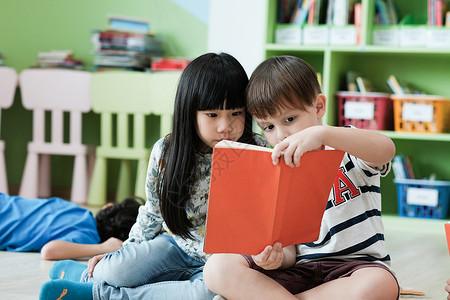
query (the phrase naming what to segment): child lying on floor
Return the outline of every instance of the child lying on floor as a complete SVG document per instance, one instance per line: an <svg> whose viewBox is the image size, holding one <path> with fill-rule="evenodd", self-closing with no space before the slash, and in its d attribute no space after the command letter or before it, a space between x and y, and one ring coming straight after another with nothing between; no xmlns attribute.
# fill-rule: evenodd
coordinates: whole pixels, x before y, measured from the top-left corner
<svg viewBox="0 0 450 300"><path fill-rule="evenodd" d="M114 251L122 247L122 241L128 238L129 231L136 220L140 203L139 198L127 198L121 203L115 205L111 203L104 206L98 213L95 218L90 211L71 202L55 197L47 199L29 199L0 193L0 250L20 252L35 252L40 251L43 259L52 260L81 258Z"/></svg>

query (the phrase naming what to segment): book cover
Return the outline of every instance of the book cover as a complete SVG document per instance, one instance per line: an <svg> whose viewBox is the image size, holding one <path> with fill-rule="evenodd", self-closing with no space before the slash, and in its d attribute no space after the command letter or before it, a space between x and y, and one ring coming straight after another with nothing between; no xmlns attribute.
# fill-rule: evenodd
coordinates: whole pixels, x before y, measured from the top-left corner
<svg viewBox="0 0 450 300"><path fill-rule="evenodd" d="M333 12L333 16L332 23L335 26L344 26L348 24L349 0L334 0Z"/></svg>
<svg viewBox="0 0 450 300"><path fill-rule="evenodd" d="M390 24L389 14L388 10L387 5L383 0L376 0L375 3L376 8L378 12L381 23L380 25L382 25L386 26Z"/></svg>
<svg viewBox="0 0 450 300"><path fill-rule="evenodd" d="M357 86L359 91L363 94L374 91L373 85L372 85L371 81L366 78L359 76L357 76L356 79Z"/></svg>
<svg viewBox="0 0 450 300"><path fill-rule="evenodd" d="M278 241L284 246L315 241L319 236L321 220L327 204L328 198L344 153L338 150L324 150L307 152L302 156L299 167L292 168L286 165L282 158L278 165L273 165L271 157L271 149L234 142L222 141L214 147L212 166L207 219L207 226L204 250L207 253L235 253L253 255L260 253L266 246Z"/></svg>
<svg viewBox="0 0 450 300"><path fill-rule="evenodd" d="M294 24L303 26L307 20L308 14L310 10L311 5L314 3L314 0L303 0L301 6L297 6L297 7L291 19L291 23Z"/></svg>
<svg viewBox="0 0 450 300"><path fill-rule="evenodd" d="M405 162L405 166L408 178L413 179L415 179L415 177L411 162L409 156L403 156L404 162Z"/></svg>
<svg viewBox="0 0 450 300"><path fill-rule="evenodd" d="M362 24L362 16L363 12L362 7L362 3L356 3L354 6L354 22L356 30L356 34L357 38L356 44L359 45L361 44L361 40Z"/></svg>
<svg viewBox="0 0 450 300"><path fill-rule="evenodd" d="M396 179L404 179L408 178L408 174L406 168L406 166L404 160L403 155L395 155L392 162L392 167Z"/></svg>
<svg viewBox="0 0 450 300"><path fill-rule="evenodd" d="M450 222L448 222L444 224L445 231L447 244L449 252L450 255Z"/></svg>
<svg viewBox="0 0 450 300"><path fill-rule="evenodd" d="M307 24L310 25L314 25L315 19L315 14L316 8L315 10L316 2L317 1L313 1L311 5L310 6L307 18Z"/></svg>
<svg viewBox="0 0 450 300"><path fill-rule="evenodd" d="M394 75L390 75L387 80L387 84L394 94L399 95L404 95L404 93L403 89L400 85L397 79Z"/></svg>
<svg viewBox="0 0 450 300"><path fill-rule="evenodd" d="M357 92L359 91L358 86L356 80L356 78L361 76L360 73L355 71L350 70L346 72L346 80L347 90L353 92Z"/></svg>

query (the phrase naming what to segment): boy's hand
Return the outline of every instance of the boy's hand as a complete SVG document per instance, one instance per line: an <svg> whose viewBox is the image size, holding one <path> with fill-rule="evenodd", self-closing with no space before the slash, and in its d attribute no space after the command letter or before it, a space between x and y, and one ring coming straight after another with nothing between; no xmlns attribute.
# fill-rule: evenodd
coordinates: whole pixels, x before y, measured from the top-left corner
<svg viewBox="0 0 450 300"><path fill-rule="evenodd" d="M283 250L281 243L277 242L272 246L267 246L261 253L257 255L253 255L252 257L255 263L260 267L266 270L270 270L277 269L281 266L284 257Z"/></svg>
<svg viewBox="0 0 450 300"><path fill-rule="evenodd" d="M323 126L319 125L306 128L299 132L293 134L274 146L272 156L273 163L274 165L278 164L280 156L283 154L286 165L292 167L300 165L300 158L304 153L309 151L318 150L322 147L322 143L319 137Z"/></svg>
<svg viewBox="0 0 450 300"><path fill-rule="evenodd" d="M109 239L100 244L99 244L101 248L103 253L108 253L113 252L121 248L122 248L123 241L114 237L110 237Z"/></svg>

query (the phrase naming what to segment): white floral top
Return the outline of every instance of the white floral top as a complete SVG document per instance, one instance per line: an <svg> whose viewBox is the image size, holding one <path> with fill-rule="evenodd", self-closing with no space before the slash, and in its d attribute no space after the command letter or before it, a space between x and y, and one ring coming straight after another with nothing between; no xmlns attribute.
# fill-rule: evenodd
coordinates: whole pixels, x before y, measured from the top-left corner
<svg viewBox="0 0 450 300"><path fill-rule="evenodd" d="M208 255L203 252L203 247L206 230L206 218L210 179L212 154L195 153L197 167L194 171L195 180L190 201L187 204L186 210L188 218L192 223L193 227L190 232L194 239L184 239L177 235L172 234L166 225L161 215L158 197L156 191L156 184L162 150L165 140L162 138L154 144L151 154L148 167L146 185L146 194L147 200L144 206L140 206L137 221L131 229L129 237L123 245L137 244L151 239L160 234L168 234L172 236L180 248L193 258L200 261L206 261ZM268 147L269 145L263 136L254 133L254 139L258 145Z"/></svg>

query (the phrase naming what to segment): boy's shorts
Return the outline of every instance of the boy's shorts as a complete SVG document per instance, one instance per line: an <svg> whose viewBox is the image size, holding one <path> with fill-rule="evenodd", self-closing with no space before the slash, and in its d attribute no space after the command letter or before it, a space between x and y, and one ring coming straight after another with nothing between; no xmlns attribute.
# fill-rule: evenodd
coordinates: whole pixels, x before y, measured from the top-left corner
<svg viewBox="0 0 450 300"><path fill-rule="evenodd" d="M243 255L249 264L250 268L259 271L277 282L293 294L297 294L313 288L331 280L350 276L354 272L362 268L375 267L384 269L390 272L398 283L397 279L390 269L384 265L380 263L365 261L352 261L326 260L314 261L294 266L286 269L278 270L266 270L256 265L251 256L247 255ZM398 291L397 300L399 297L400 289L398 286Z"/></svg>

